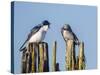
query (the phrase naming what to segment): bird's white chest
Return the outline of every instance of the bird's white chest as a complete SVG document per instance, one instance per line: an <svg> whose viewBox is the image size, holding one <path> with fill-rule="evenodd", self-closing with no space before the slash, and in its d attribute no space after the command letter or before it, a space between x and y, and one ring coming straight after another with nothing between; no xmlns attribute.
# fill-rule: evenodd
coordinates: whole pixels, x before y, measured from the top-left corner
<svg viewBox="0 0 100 75"><path fill-rule="evenodd" d="M72 39L73 41L74 38L72 33L68 31L64 30L63 33L63 38L64 36L65 40Z"/></svg>
<svg viewBox="0 0 100 75"><path fill-rule="evenodd" d="M41 42L43 39L44 41L45 33L41 31L39 31L31 37L29 41L30 42Z"/></svg>

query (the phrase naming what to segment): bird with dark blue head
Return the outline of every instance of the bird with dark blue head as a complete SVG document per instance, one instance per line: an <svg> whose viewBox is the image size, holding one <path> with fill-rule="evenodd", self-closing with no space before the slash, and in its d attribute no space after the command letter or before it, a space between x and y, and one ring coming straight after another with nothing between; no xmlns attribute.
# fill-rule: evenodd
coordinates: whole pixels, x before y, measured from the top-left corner
<svg viewBox="0 0 100 75"><path fill-rule="evenodd" d="M48 20L44 20L42 23L44 25L48 25L49 29L50 27L50 22Z"/></svg>
<svg viewBox="0 0 100 75"><path fill-rule="evenodd" d="M26 40L20 48L20 51L23 50L23 47L26 43L28 45L30 43L38 43L43 41L45 37L46 33L50 27L50 22L48 20L44 20L41 24L39 24L31 29L29 34L28 35L27 39Z"/></svg>
<svg viewBox="0 0 100 75"><path fill-rule="evenodd" d="M43 25L50 25L50 22L47 20L45 20L41 23L43 23Z"/></svg>

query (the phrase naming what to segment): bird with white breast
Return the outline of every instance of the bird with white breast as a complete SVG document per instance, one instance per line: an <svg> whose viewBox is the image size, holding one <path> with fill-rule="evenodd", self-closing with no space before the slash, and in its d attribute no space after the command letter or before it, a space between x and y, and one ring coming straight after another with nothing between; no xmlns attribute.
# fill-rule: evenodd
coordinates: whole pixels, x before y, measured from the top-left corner
<svg viewBox="0 0 100 75"><path fill-rule="evenodd" d="M26 47L23 46L26 44L27 46L29 43L39 43L42 42L44 40L46 33L50 27L50 22L48 20L45 20L42 23L34 27L31 30L30 33L28 34L28 36L25 42L23 43L23 45L20 47L20 51L23 51L25 47L26 48ZM24 47L24 48L23 48Z"/></svg>
<svg viewBox="0 0 100 75"><path fill-rule="evenodd" d="M72 30L69 24L65 24L61 29L61 33L66 43L68 40L73 40L77 46L78 44L79 46L79 40L75 34Z"/></svg>

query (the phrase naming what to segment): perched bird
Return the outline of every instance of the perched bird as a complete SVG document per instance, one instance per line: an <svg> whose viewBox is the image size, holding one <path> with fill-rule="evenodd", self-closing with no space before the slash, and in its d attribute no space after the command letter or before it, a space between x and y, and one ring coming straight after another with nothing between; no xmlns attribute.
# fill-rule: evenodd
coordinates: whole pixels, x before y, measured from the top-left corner
<svg viewBox="0 0 100 75"><path fill-rule="evenodd" d="M66 43L68 40L74 40L75 44L79 45L79 41L77 37L73 31L72 30L69 24L65 24L61 29L61 33Z"/></svg>
<svg viewBox="0 0 100 75"><path fill-rule="evenodd" d="M45 19L42 23L32 28L29 34L28 35L27 39L26 40L20 48L20 52L21 51L25 50L26 47L23 48L23 47L25 44L34 43L38 43L43 41L41 40L44 40L47 30L50 28L50 22L46 20Z"/></svg>

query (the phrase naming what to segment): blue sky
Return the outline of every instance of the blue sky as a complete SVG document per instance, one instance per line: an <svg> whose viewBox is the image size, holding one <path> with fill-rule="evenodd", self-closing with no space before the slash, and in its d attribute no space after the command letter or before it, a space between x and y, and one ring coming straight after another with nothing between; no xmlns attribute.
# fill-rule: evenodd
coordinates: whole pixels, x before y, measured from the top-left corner
<svg viewBox="0 0 100 75"><path fill-rule="evenodd" d="M15 73L20 73L21 71L21 52L18 50L23 43L27 37L27 36L30 31L30 29L39 24L44 20L47 20L51 22L51 24L50 28L47 33L44 41L48 42L49 48L49 56L50 62L49 60L50 69L52 66L52 44L56 39L57 43L57 62L59 62L60 69L63 71L65 71L65 47L65 43L63 39L60 30L61 32L61 27L65 24L70 24L70 25L72 29L80 40L84 41L85 48L86 64L86 69L96 69L97 67L97 7L93 6L74 5L62 4L54 4L42 3L24 2L15 2L14 19L14 61ZM78 50L76 50L76 53L78 53Z"/></svg>

